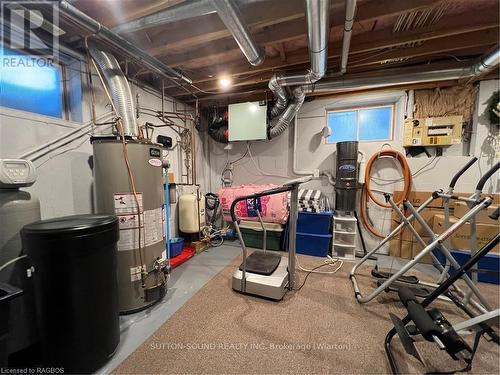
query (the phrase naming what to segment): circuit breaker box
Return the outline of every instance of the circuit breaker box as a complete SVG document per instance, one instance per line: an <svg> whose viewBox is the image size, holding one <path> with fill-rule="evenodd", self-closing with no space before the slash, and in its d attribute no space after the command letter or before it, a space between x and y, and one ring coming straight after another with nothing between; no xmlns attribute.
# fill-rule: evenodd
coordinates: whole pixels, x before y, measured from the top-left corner
<svg viewBox="0 0 500 375"><path fill-rule="evenodd" d="M403 146L405 147L420 146L447 146L461 143L462 136L463 116L447 116L445 117L434 117L406 120L404 126L404 133Z"/></svg>

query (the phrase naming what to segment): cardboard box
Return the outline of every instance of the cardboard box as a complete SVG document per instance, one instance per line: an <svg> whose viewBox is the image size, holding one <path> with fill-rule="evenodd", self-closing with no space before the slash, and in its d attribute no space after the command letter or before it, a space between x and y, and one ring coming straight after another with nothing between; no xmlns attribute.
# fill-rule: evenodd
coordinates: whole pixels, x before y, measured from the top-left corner
<svg viewBox="0 0 500 375"><path fill-rule="evenodd" d="M412 258L414 258L422 251L424 247L418 242L414 241L413 243L412 241ZM420 261L420 263L432 264L433 263L430 254L426 254ZM428 244L432 241L432 237L424 237L422 238L426 244Z"/></svg>
<svg viewBox="0 0 500 375"><path fill-rule="evenodd" d="M432 192L428 192L422 191L423 192L415 191L411 191L408 197L409 202L415 207L419 207L431 196ZM443 208L444 206L441 197L431 202L426 208ZM500 194L486 194L482 196L490 196L493 200L493 204L500 205ZM459 196L469 197L474 193L470 192L455 192L452 194ZM403 193L400 191L394 191L394 200L398 202L400 195ZM450 200L449 205L450 209L453 209L455 205L458 201L454 200ZM443 186L443 190L447 190Z"/></svg>
<svg viewBox="0 0 500 375"><path fill-rule="evenodd" d="M488 207L480 211L475 217L477 223L494 225L496 222L488 217L495 211L498 206L493 204ZM453 212L453 216L457 218L462 218L469 210L466 202L456 202Z"/></svg>
<svg viewBox="0 0 500 375"><path fill-rule="evenodd" d="M168 183L171 184L175 183L175 174L172 172L168 172Z"/></svg>
<svg viewBox="0 0 500 375"><path fill-rule="evenodd" d="M398 257L406 259L411 259L412 255L412 242L410 241L404 241L399 238L398 239L394 239L390 241L389 246L389 254L392 256Z"/></svg>
<svg viewBox="0 0 500 375"><path fill-rule="evenodd" d="M444 213L443 209L429 208L425 208L420 214L424 220L432 229L433 225L434 216L439 215L443 215ZM403 240L408 241L414 241L415 238L411 230L407 227L404 227L400 233ZM428 237L429 233L414 219L410 221L412 226L414 227L419 235L422 236ZM392 225L391 230L397 227L401 221L401 219L397 213L393 211L391 219ZM411 212L406 211L404 216L409 216Z"/></svg>
<svg viewBox="0 0 500 375"><path fill-rule="evenodd" d="M483 194L482 197L484 197L488 196L492 198L492 205L499 205L500 203L500 194ZM450 204L449 205L451 210L455 210L454 209L457 204L466 203L456 200L450 200ZM474 193L470 192L466 192L466 193L461 192L459 193L455 192L452 194L459 196L465 197L469 197Z"/></svg>
<svg viewBox="0 0 500 375"><path fill-rule="evenodd" d="M432 194L432 192L421 192L413 191L409 193L408 200L414 207L420 207ZM430 208L443 208L443 202L441 198L438 198L430 203L427 207ZM401 191L394 191L394 200L397 201L399 200L402 193Z"/></svg>
<svg viewBox="0 0 500 375"><path fill-rule="evenodd" d="M470 224L467 223L463 225L449 237L452 249L470 250ZM477 251L482 247L499 232L499 225L483 224L476 224L477 242ZM444 233L444 215L436 215L433 224L433 231L438 234ZM460 220L451 215L450 220L450 226ZM500 253L499 246L498 246L490 252L493 253Z"/></svg>
<svg viewBox="0 0 500 375"><path fill-rule="evenodd" d="M202 241L195 241L191 243L191 245L194 249L197 254L200 253L208 248L208 244L206 241L200 240Z"/></svg>

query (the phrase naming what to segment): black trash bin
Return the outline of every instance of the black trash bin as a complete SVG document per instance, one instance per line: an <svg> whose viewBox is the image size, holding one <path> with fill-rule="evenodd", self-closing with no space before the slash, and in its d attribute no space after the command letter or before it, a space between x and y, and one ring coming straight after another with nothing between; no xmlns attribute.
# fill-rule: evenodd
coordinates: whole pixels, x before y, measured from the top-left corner
<svg viewBox="0 0 500 375"><path fill-rule="evenodd" d="M6 367L8 363L7 340L9 318L10 306L10 302L15 298L22 294L22 290L9 284L4 283L0 283L0 368Z"/></svg>
<svg viewBox="0 0 500 375"><path fill-rule="evenodd" d="M21 232L23 247L35 269L33 277L36 309L44 366L63 369L67 373L89 373L101 368L114 353L119 342L119 321L117 273L117 242L119 238L118 220L115 216L95 215L77 215L40 221L26 225Z"/></svg>

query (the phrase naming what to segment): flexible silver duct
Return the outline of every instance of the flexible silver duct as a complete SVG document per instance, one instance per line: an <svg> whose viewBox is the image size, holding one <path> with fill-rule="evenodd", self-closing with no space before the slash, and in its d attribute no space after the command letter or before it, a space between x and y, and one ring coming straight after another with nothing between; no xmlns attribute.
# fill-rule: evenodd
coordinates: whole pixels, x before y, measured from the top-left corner
<svg viewBox="0 0 500 375"><path fill-rule="evenodd" d="M293 75L288 75L274 74L269 83L269 87L276 99L276 103L271 110L272 121L270 126L269 137L271 139L279 135L287 128L302 105L304 100L304 92L300 86L313 84L322 78L325 74L327 69L328 53L328 43L330 28L330 0L306 0L306 15L308 31L308 45L310 56L311 65L310 69L305 73ZM293 92L294 99L288 104L288 97L287 92L284 86L298 86Z"/></svg>
<svg viewBox="0 0 500 375"><path fill-rule="evenodd" d="M356 0L346 0L345 5L345 16L344 29L342 50L341 59L341 74L345 73L347 69L348 58L350 47L351 37L353 24L354 22L354 18L356 10Z"/></svg>
<svg viewBox="0 0 500 375"><path fill-rule="evenodd" d="M250 64L254 66L260 65L264 61L265 55L262 50L255 41L242 16L236 3L232 0L213 0L212 3L222 21L230 32Z"/></svg>
<svg viewBox="0 0 500 375"><path fill-rule="evenodd" d="M278 136L284 132L289 126L297 114L303 103L305 98L305 93L303 90L302 86L297 86L293 91L293 99L288 106L284 112L279 116L274 118L271 122L269 132L269 138L272 139Z"/></svg>
<svg viewBox="0 0 500 375"><path fill-rule="evenodd" d="M129 83L123 73L117 60L111 53L107 52L101 51L91 46L89 50L91 56L99 70L105 81L106 87L110 94L115 108L122 121L124 135L133 137L137 136L137 126L135 116L134 102Z"/></svg>
<svg viewBox="0 0 500 375"><path fill-rule="evenodd" d="M276 101L271 111L271 119L281 114L286 107L288 103L288 95L285 88L277 82L277 74L274 74L272 78L270 79L268 87L272 91Z"/></svg>

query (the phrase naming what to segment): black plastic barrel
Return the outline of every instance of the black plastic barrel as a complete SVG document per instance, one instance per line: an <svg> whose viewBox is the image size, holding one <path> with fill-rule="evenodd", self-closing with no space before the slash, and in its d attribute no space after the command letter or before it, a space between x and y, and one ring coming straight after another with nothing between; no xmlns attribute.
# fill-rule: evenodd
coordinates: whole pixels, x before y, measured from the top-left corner
<svg viewBox="0 0 500 375"><path fill-rule="evenodd" d="M61 368L67 373L88 373L96 371L114 354L120 339L118 300L117 265L117 242L119 238L118 222L116 217L101 215L77 215L39 221L24 226L21 232L23 247L35 269L33 277L34 283L36 309L44 366L48 367Z"/></svg>
<svg viewBox="0 0 500 375"><path fill-rule="evenodd" d="M358 165L357 161L358 157L358 141L346 141L336 143L336 183L335 188L336 192L335 209L341 211L354 211L356 208L356 199L358 176Z"/></svg>

